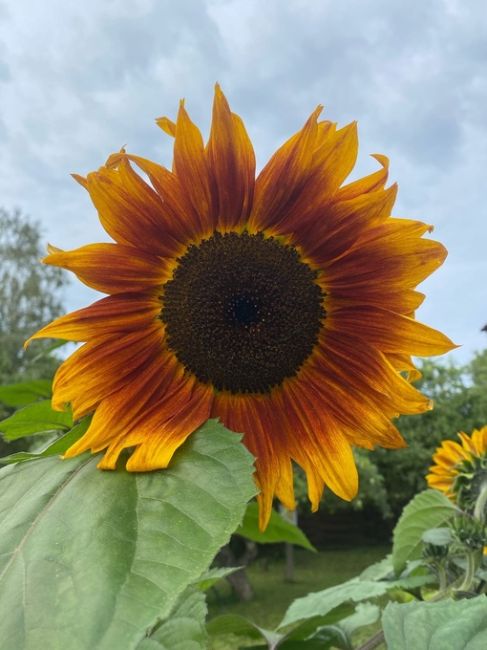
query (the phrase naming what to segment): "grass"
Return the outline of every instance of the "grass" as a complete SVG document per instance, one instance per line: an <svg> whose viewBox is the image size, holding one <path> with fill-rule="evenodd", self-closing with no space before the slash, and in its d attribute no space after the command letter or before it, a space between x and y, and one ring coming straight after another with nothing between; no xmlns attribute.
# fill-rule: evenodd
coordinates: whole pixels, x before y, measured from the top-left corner
<svg viewBox="0 0 487 650"><path fill-rule="evenodd" d="M339 550L327 550L316 554L296 549L295 579L292 583L284 581L284 564L282 560L274 560L266 567L262 562L256 561L248 570L249 578L255 592L255 598L249 602L239 602L233 595L228 584L222 581L208 594L209 608L209 618L222 614L230 613L239 614L250 619L261 627L272 629L280 622L287 608L293 600L314 591L318 591L345 581L359 574L364 568L381 559L389 552L389 547L373 546ZM246 645L241 638L221 636L211 640L210 650L235 650ZM372 635L375 629L364 630L360 636L361 641Z"/></svg>

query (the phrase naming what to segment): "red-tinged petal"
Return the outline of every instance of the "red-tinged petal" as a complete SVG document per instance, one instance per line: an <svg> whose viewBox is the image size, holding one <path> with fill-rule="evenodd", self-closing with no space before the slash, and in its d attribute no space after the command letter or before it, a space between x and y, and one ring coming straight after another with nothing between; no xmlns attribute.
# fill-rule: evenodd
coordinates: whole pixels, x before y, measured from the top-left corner
<svg viewBox="0 0 487 650"><path fill-rule="evenodd" d="M334 310L328 314L328 329L338 333L343 332L353 336L358 336L383 352L390 353L395 352L420 356L426 356L443 354L457 347L450 339L440 332L406 316L384 309L367 305L362 307L344 308Z"/></svg>
<svg viewBox="0 0 487 650"><path fill-rule="evenodd" d="M334 288L333 293L333 303L334 309L339 310L343 308L349 308L369 306L381 308L385 309L406 315L411 315L419 308L424 301L425 297L423 293L411 289L399 290L395 289L385 290L381 284L377 286L361 287L359 294L354 286L348 287ZM324 293L327 293L326 277L322 283Z"/></svg>
<svg viewBox="0 0 487 650"><path fill-rule="evenodd" d="M129 331L141 329L153 323L160 314L161 304L158 291L136 293L121 293L106 297L85 308L70 313L55 320L37 332L27 341L26 345L34 339L45 338L58 338L71 341L87 341L98 336L105 337L118 332L122 334Z"/></svg>
<svg viewBox="0 0 487 650"><path fill-rule="evenodd" d="M251 232L273 227L281 221L286 211L300 199L307 181L314 170L313 163L313 155L323 136L318 127L317 120L322 109L320 105L312 114L302 129L285 143L274 155L261 172L256 181L253 210L249 222L249 228Z"/></svg>
<svg viewBox="0 0 487 650"><path fill-rule="evenodd" d="M180 182L181 188L189 200L195 213L199 219L199 231L208 235L215 229L216 223L209 179L209 171L202 137L199 130L190 119L183 102L181 102L178 114L174 147L174 172Z"/></svg>
<svg viewBox="0 0 487 650"><path fill-rule="evenodd" d="M172 227L159 195L133 171L126 158L120 155L119 166L102 167L96 172L88 174L87 184L91 199L98 211L100 220L107 233L118 243L136 247L141 250L164 256L177 254L180 249L180 242L175 239Z"/></svg>
<svg viewBox="0 0 487 650"><path fill-rule="evenodd" d="M185 244L200 239L204 233L202 229L198 211L194 207L178 177L172 172L160 165L142 157L123 152L118 154L114 154L109 160L113 159L117 161L124 158L136 164L148 177L152 185L162 200L162 205L168 230L174 239Z"/></svg>
<svg viewBox="0 0 487 650"><path fill-rule="evenodd" d="M345 255L329 264L327 259L320 260L316 254L314 260L316 264L321 264L324 270L327 284L331 294L336 289L340 290L354 287L358 299L362 289L369 289L372 284L383 287L385 291L414 288L442 264L446 256L446 249L436 241L413 238L407 238L402 240L389 239L383 242L376 241L357 246Z"/></svg>
<svg viewBox="0 0 487 650"><path fill-rule="evenodd" d="M323 374L334 374L336 381L348 386L351 393L359 400L361 395L366 399L370 399L386 411L390 417L392 412L406 414L422 413L432 408L431 400L423 395L396 371L385 355L366 342L357 337L348 336L327 331L323 344L316 350L312 361Z"/></svg>
<svg viewBox="0 0 487 650"><path fill-rule="evenodd" d="M303 390L309 392L316 404L316 410L328 413L342 428L351 443L368 448L372 448L376 445L389 448L405 447L405 443L399 432L390 422L390 418L395 416L397 410L384 395L375 391L365 391L363 384L366 380L358 378L357 386L345 383L341 374L340 358L336 359L332 350L328 348L323 355L330 360L330 364L320 363L319 354L314 364L309 364L304 368L296 381L303 386Z"/></svg>
<svg viewBox="0 0 487 650"><path fill-rule="evenodd" d="M149 359L146 365L133 371L123 386L106 396L100 403L97 408L87 431L82 438L69 448L65 454L66 458L72 457L89 450L95 453L107 448L113 441L122 438L133 428L134 424L151 408L162 400L177 392L181 393L187 383L184 377L184 369L171 353L163 354L161 358Z"/></svg>
<svg viewBox="0 0 487 650"><path fill-rule="evenodd" d="M292 239L303 248L309 258L316 259L318 266L325 260L331 262L342 255L361 239L365 232L389 218L394 204L397 192L397 186L393 185L388 189L362 195L356 198L345 201L334 201L320 210L321 214L311 214L293 235Z"/></svg>
<svg viewBox="0 0 487 650"><path fill-rule="evenodd" d="M322 410L317 410L315 401L300 385L294 382L290 382L282 397L286 412L294 412L301 425L300 430L296 430L290 441L291 453L298 463L303 465L310 464L314 467L325 484L336 494L347 501L353 499L358 489L358 476L350 444L337 426L336 422Z"/></svg>
<svg viewBox="0 0 487 650"><path fill-rule="evenodd" d="M349 200L370 192L375 192L384 188L388 178L389 164L389 160L386 156L379 154L373 154L372 157L376 159L382 166L380 170L375 172L370 175L357 180L340 188L336 194L335 199L338 201L345 200Z"/></svg>
<svg viewBox="0 0 487 650"><path fill-rule="evenodd" d="M208 164L213 182L213 188L215 196L217 220L216 227L223 232L237 228L242 226L248 218L252 205L255 177L255 157L252 145L241 119L230 111L230 108L218 84L215 89L212 126L207 148Z"/></svg>
<svg viewBox="0 0 487 650"><path fill-rule="evenodd" d="M181 392L184 398L175 400L176 394L156 406L143 417L134 427L124 440L124 447L137 447L131 455L126 465L127 471L151 471L167 467L175 451L183 444L185 440L209 418L213 396L211 388L206 386L196 385L189 392L185 387ZM103 460L99 465L105 469L107 461ZM107 457L110 453L110 447L107 452Z"/></svg>
<svg viewBox="0 0 487 650"><path fill-rule="evenodd" d="M99 291L112 294L146 290L152 287L161 287L171 276L176 262L169 258L162 258L134 248L117 244L105 243L87 245L71 251L64 251L58 250L48 255L42 262L74 272L83 283Z"/></svg>
<svg viewBox="0 0 487 650"><path fill-rule="evenodd" d="M286 436L284 420L279 421L279 412L272 408L272 404L265 397L225 394L216 394L212 415L220 418L225 426L231 430L244 434L244 443L255 457L256 479L260 492L257 498L259 505L259 525L262 530L266 527L271 514L273 498L277 490L284 497L283 502L289 506L294 504L294 496L289 475L289 454L286 449L285 436Z"/></svg>
<svg viewBox="0 0 487 650"><path fill-rule="evenodd" d="M324 143L317 147L308 166L303 166L302 175L298 183L292 186L292 181L283 177L280 183L290 183L286 202L281 202L279 210L273 210L273 218L265 216L261 221L263 226L275 235L285 235L288 240L299 244L306 236L305 225L313 221L313 225L326 218L328 207L333 204L335 194L343 180L347 177L353 166L357 151L356 125L352 124L338 131L328 131Z"/></svg>
<svg viewBox="0 0 487 650"><path fill-rule="evenodd" d="M66 403L72 403L73 415L76 419L92 411L107 395L123 387L129 380L130 374L139 368L144 368L146 364L163 358L163 325L156 323L140 332L132 332L120 337L100 338L94 342L85 344L70 356L59 368L54 377L52 407L61 411Z"/></svg>

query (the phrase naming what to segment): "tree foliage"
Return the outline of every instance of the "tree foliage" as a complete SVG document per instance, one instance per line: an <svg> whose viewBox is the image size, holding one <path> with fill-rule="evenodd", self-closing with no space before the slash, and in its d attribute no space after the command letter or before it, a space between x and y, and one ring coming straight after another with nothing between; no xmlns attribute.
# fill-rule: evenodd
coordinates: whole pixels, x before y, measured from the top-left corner
<svg viewBox="0 0 487 650"><path fill-rule="evenodd" d="M56 364L56 360L38 354L49 346L49 342L36 342L27 352L23 348L23 343L36 329L59 315L63 310L60 298L60 290L66 282L64 272L59 269L42 265L39 260L46 254L41 243L41 233L39 224L17 210L8 211L0 207L0 382L5 383L20 379L50 376Z"/></svg>

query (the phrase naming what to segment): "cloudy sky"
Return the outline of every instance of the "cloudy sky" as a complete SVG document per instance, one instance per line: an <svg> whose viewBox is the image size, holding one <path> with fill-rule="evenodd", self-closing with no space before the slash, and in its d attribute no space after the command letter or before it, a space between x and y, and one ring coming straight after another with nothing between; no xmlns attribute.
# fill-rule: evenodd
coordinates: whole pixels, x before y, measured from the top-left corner
<svg viewBox="0 0 487 650"><path fill-rule="evenodd" d="M487 183L487 11L484 0L340 0L86 0L77 3L64 0L0 0L0 204L8 208L19 207L42 222L46 241L67 249L107 238L83 189L70 179L69 172L85 173L102 165L108 154L126 145L128 150L171 165L171 141L154 123L155 116L175 114L179 97L185 97L192 117L206 130L208 125L214 82L219 80L233 107L244 119L255 146L260 167L278 144L299 128L317 103L324 103L327 117L342 125L358 119L361 149L355 176L374 169L369 153L380 152L391 157L391 180L398 180L400 190L394 215L424 220L435 225L434 237L446 244L450 254L443 268L421 287L429 297L417 316L449 334L463 348L450 354L452 360L464 362L487 342L480 329L487 321L487 219L484 193ZM69 309L86 305L96 294L74 282L64 296Z"/></svg>

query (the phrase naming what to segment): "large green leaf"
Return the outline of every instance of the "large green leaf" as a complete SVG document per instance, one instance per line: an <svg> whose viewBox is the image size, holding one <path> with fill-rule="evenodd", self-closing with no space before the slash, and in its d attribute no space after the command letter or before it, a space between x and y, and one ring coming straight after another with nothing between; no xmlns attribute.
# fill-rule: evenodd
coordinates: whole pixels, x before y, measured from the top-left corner
<svg viewBox="0 0 487 650"><path fill-rule="evenodd" d="M300 546L310 550L316 550L306 536L296 525L285 519L273 509L272 511L269 523L265 531L259 530L258 517L258 506L256 502L252 502L248 506L241 525L236 532L240 535L259 543L272 543L285 542Z"/></svg>
<svg viewBox="0 0 487 650"><path fill-rule="evenodd" d="M50 397L52 381L40 379L41 380L33 380L26 382L0 386L0 402L11 407L21 407L41 399Z"/></svg>
<svg viewBox="0 0 487 650"><path fill-rule="evenodd" d="M14 414L0 422L0 431L6 440L15 440L22 437L38 434L43 434L54 431L66 431L73 426L72 414L68 411L59 412L52 409L50 400L42 400L44 401L35 402L15 412Z"/></svg>
<svg viewBox="0 0 487 650"><path fill-rule="evenodd" d="M85 456L67 461L52 458L9 466L0 471L0 509L3 521L0 542L0 636L4 648L19 650L93 650L133 649L144 638L146 630L167 617L182 591L200 576L240 522L247 502L256 492L252 477L252 459L235 434L227 431L215 421L210 421L192 436L176 455L168 470L133 475L125 471L101 472L95 468L100 457Z"/></svg>
<svg viewBox="0 0 487 650"><path fill-rule="evenodd" d="M137 650L204 650L207 646L207 635L205 625L205 620L207 612L205 597L202 592L188 589L182 596L168 618L149 632L146 638L138 644Z"/></svg>
<svg viewBox="0 0 487 650"><path fill-rule="evenodd" d="M483 595L472 599L455 601L449 600L434 603L412 602L405 604L389 603L384 611L382 621L387 646L389 650L483 650L487 647L487 597Z"/></svg>
<svg viewBox="0 0 487 650"><path fill-rule="evenodd" d="M398 575L405 568L407 561L419 558L421 554L423 533L429 529L442 526L455 514L455 507L450 500L437 490L426 490L415 496L406 506L394 530L392 558L394 569Z"/></svg>
<svg viewBox="0 0 487 650"><path fill-rule="evenodd" d="M4 457L0 459L0 465L6 465L16 463L31 461L52 456L57 456L61 455L84 434L87 430L91 420L91 416L87 416L66 433L55 440L48 443L42 450L35 452L17 452Z"/></svg>
<svg viewBox="0 0 487 650"><path fill-rule="evenodd" d="M397 585L393 582L365 580L354 578L344 583L331 587L319 592L310 593L306 596L297 599L290 605L278 627L279 630L289 625L311 618L324 616L340 605L349 602L356 603L374 598L382 595Z"/></svg>

